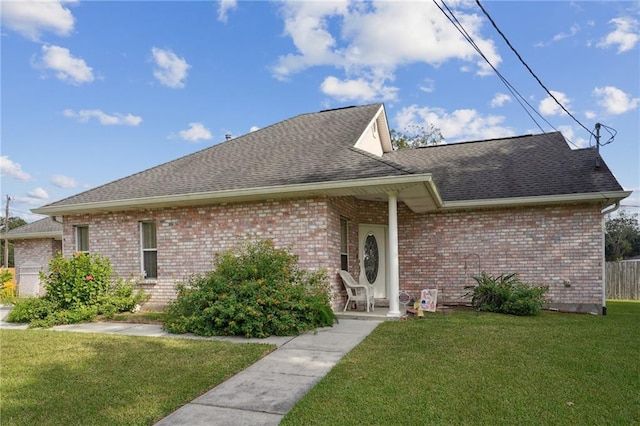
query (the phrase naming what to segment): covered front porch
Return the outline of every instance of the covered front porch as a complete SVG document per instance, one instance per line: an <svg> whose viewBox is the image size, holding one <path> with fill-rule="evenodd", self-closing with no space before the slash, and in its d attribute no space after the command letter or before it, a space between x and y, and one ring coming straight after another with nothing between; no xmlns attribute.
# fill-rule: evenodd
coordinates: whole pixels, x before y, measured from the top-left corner
<svg viewBox="0 0 640 426"><path fill-rule="evenodd" d="M336 202L336 216L340 216L341 225L342 269L348 271L359 284L372 285L376 299L384 299L384 308L380 307L378 311L365 316L378 317L399 318L405 314L399 303L400 286L399 237L398 210L401 202L413 213L423 213L437 211L442 205L442 201L430 175L413 175L388 178L355 181L349 188L332 189L327 195L341 197L347 196L364 203L357 206L351 204L348 208ZM350 231L343 227L347 220ZM353 259L344 259L345 255ZM384 210L382 202L386 204Z"/></svg>

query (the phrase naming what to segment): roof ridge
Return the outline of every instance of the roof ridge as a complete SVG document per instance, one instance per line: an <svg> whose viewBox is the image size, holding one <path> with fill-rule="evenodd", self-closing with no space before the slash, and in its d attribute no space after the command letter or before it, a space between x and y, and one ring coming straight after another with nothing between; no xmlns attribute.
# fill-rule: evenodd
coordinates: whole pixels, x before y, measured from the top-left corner
<svg viewBox="0 0 640 426"><path fill-rule="evenodd" d="M504 141L511 140L520 139L539 136L551 135L562 132L546 132L546 133L518 135L513 136L485 139L466 141L448 143L432 145L425 146L421 146L411 149L430 149L455 145L461 145L478 143L500 141Z"/></svg>
<svg viewBox="0 0 640 426"><path fill-rule="evenodd" d="M352 105L346 106L327 109L321 110L314 113L322 113L335 111L353 108L362 108L371 106L376 105L383 105L380 103L370 103L372 104L356 105ZM312 113L306 113L309 114L314 114ZM303 115L305 114L300 114Z"/></svg>

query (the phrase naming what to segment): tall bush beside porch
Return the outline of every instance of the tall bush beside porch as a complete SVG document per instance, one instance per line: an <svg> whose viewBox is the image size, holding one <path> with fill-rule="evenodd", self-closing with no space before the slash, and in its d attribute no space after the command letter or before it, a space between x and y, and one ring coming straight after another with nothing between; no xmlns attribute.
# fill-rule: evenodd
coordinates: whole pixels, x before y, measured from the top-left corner
<svg viewBox="0 0 640 426"><path fill-rule="evenodd" d="M200 335L237 335L249 337L266 337L272 335L295 335L306 330L333 325L335 317L330 304L330 295L325 271L310 272L300 269L297 264L298 258L285 249L276 248L271 240L263 240L249 243L237 248L225 251L217 255L214 264L215 270L191 278L188 283L178 285L178 298L168 306L169 318L165 324L165 329L173 333L191 332Z"/></svg>

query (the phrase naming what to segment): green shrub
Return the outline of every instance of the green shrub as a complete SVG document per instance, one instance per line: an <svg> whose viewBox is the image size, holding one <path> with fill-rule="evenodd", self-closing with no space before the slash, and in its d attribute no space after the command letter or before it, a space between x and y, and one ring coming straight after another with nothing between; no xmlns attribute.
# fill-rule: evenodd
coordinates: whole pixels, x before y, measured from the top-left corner
<svg viewBox="0 0 640 426"><path fill-rule="evenodd" d="M495 277L489 275L483 271L479 277L474 277L478 286L470 286L466 288L472 290L468 294L472 296L472 304L479 311L495 312L522 316L527 315L537 315L540 311L544 303L544 295L548 290L548 286L533 286L521 282L517 274L503 274Z"/></svg>
<svg viewBox="0 0 640 426"><path fill-rule="evenodd" d="M45 318L32 320L29 325L31 327L37 327L46 328L58 325L72 324L91 321L98 315L98 310L96 306L78 306L72 309L67 309L57 310L53 312Z"/></svg>
<svg viewBox="0 0 640 426"><path fill-rule="evenodd" d="M8 269L0 269L0 303L11 303L16 296L16 292L13 273Z"/></svg>
<svg viewBox="0 0 640 426"><path fill-rule="evenodd" d="M0 288L4 286L7 283L13 280L13 276L12 272L8 269L0 269Z"/></svg>
<svg viewBox="0 0 640 426"><path fill-rule="evenodd" d="M51 315L58 309L58 305L53 301L40 297L27 297L19 300L8 314L7 319L8 322L21 323L28 323L35 320L41 320Z"/></svg>
<svg viewBox="0 0 640 426"><path fill-rule="evenodd" d="M240 248L223 252L216 256L214 271L192 277L187 284L178 284L178 297L168 308L168 318L163 327L171 333L191 332L198 335L239 335L249 337L266 337L272 335L296 335L303 331L334 324L335 317L330 305L330 300L325 271L311 273L297 268L297 257L284 249L276 249L272 241L266 240L246 244Z"/></svg>
<svg viewBox="0 0 640 426"><path fill-rule="evenodd" d="M136 291L136 283L130 280L118 279L106 295L104 295L99 299L98 314L108 318L113 318L116 313L125 312L132 312L140 309L140 306L149 299L150 295L146 294L140 290Z"/></svg>
<svg viewBox="0 0 640 426"><path fill-rule="evenodd" d="M65 258L59 253L49 262L49 272L40 275L46 290L45 296L38 298L29 298L17 301L7 318L9 322L29 323L33 327L49 327L54 325L93 321L99 314L110 318L117 313L132 310L149 298L141 291L136 291L133 282L119 279L112 285L112 268L108 259L96 254L75 253L72 258Z"/></svg>
<svg viewBox="0 0 640 426"><path fill-rule="evenodd" d="M50 260L48 273L41 272L40 277L45 286L47 298L59 303L60 307L64 309L80 305L96 305L101 297L107 294L110 284L112 269L108 259L97 254L78 253L74 253L73 258L64 258L60 252Z"/></svg>

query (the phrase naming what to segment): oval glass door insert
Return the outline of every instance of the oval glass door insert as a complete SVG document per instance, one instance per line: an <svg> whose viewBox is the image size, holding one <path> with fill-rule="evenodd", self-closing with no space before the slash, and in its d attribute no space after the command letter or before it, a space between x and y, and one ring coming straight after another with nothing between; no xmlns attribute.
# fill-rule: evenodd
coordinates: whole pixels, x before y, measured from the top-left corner
<svg viewBox="0 0 640 426"><path fill-rule="evenodd" d="M369 233L366 238L364 246L364 269L367 280L371 285L375 282L378 274L379 264L379 254L377 241L375 237L372 233Z"/></svg>

